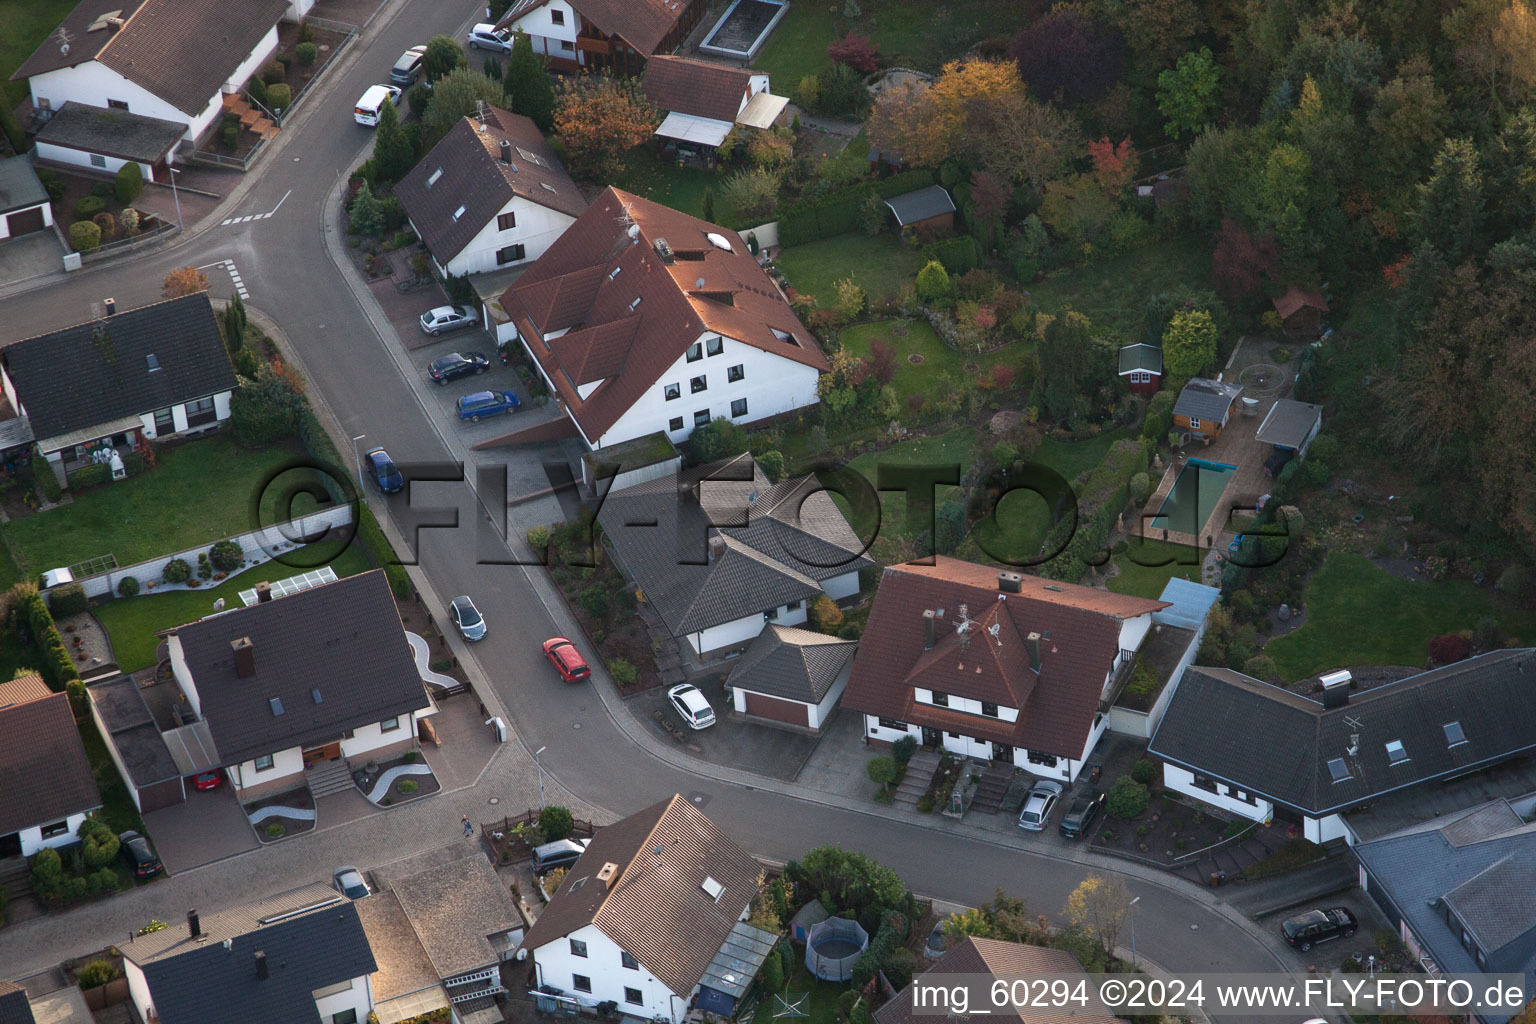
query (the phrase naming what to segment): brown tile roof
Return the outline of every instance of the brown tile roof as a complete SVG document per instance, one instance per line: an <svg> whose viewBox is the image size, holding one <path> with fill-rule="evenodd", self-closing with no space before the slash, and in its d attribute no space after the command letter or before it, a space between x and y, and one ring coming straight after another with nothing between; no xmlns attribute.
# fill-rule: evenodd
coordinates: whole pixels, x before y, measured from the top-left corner
<svg viewBox="0 0 1536 1024"><path fill-rule="evenodd" d="M27 673L4 683L0 683L0 709L49 697L52 692L37 673Z"/></svg>
<svg viewBox="0 0 1536 1024"><path fill-rule="evenodd" d="M647 61L641 83L644 92L661 111L673 111L733 123L748 97L753 71L696 59L664 55L656 55Z"/></svg>
<svg viewBox="0 0 1536 1024"><path fill-rule="evenodd" d="M121 12L116 16L126 19L131 18L144 0L82 0L10 78L19 81L40 74L92 61L114 35L113 29L105 26L94 31L88 31L101 17L115 11ZM65 43L69 52L63 52Z"/></svg>
<svg viewBox="0 0 1536 1024"><path fill-rule="evenodd" d="M1001 598L997 569L938 555L933 565L905 564L886 568L841 704L856 711L1067 757L1080 757L1109 671L1117 655L1122 621L1165 608L1170 604L1023 575L1022 592ZM922 688L1021 709L1014 723L914 703L914 688ZM924 610L938 611L935 647L925 651ZM1040 634L1040 672L1031 669L1025 638L1032 632ZM957 631L962 603L970 620L965 644Z"/></svg>
<svg viewBox="0 0 1536 1024"><path fill-rule="evenodd" d="M529 345L587 437L595 442L640 398L701 334L711 331L825 372L827 357L736 233L610 186L502 297L502 306L523 331L531 324L535 338L569 327L570 333L553 341L549 352L535 339ZM591 375L601 367L607 380L582 401L575 386L602 378ZM665 239L677 257L668 265L653 249L656 239ZM731 244L730 252L718 247L706 237L712 232ZM775 331L791 336L793 341L780 340Z"/></svg>
<svg viewBox="0 0 1536 1024"><path fill-rule="evenodd" d="M1313 308L1323 312L1329 311L1329 306L1321 294L1314 290L1309 290L1293 285L1288 288L1285 293L1273 299L1272 303L1281 319L1287 319L1303 308Z"/></svg>
<svg viewBox="0 0 1536 1024"><path fill-rule="evenodd" d="M7 738L0 746L0 836L55 821L101 806L101 800L66 695L56 693L0 709L0 735Z"/></svg>
<svg viewBox="0 0 1536 1024"><path fill-rule="evenodd" d="M529 118L492 107L487 110L484 124L471 117L462 118L398 184L395 192L430 251L444 264L453 258L517 195L527 201L578 218L588 205L552 150ZM510 164L500 161L501 142L510 143ZM461 205L467 209L456 222L452 215ZM428 180L441 169L441 176L433 183Z"/></svg>
<svg viewBox="0 0 1536 1024"><path fill-rule="evenodd" d="M599 831L579 861L569 869L562 886L523 941L523 948L535 950L591 924L629 953L673 992L687 996L699 981L757 891L760 868L753 858L678 794ZM607 887L596 877L608 862L618 866L617 876ZM701 888L709 877L725 888L718 902Z"/></svg>
<svg viewBox="0 0 1536 1024"><path fill-rule="evenodd" d="M1069 951L983 938L968 938L948 952L921 976L925 983L946 975L987 975L1004 979L1038 975L1061 976L1084 974L1082 966ZM1032 1024L1121 1024L1113 1015L1075 1012L1065 1009L1059 1012L1002 1012L994 1014L976 1013L966 1019L1012 1023L1020 1020ZM874 1024L934 1024L935 1013L918 1014L913 1008L913 988L910 984L873 1014Z"/></svg>
<svg viewBox="0 0 1536 1024"><path fill-rule="evenodd" d="M602 34L621 37L646 57L650 57L657 47L692 4L703 0L570 0L580 17L591 22ZM549 0L518 0L498 24L507 27L535 9L544 5Z"/></svg>

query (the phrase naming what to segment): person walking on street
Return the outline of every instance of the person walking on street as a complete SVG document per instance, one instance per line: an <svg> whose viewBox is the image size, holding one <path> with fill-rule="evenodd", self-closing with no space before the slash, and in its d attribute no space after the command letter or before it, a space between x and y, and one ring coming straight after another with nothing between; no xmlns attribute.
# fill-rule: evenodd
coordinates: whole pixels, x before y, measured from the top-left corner
<svg viewBox="0 0 1536 1024"><path fill-rule="evenodd" d="M473 835L473 826L470 820L467 816L463 816L462 820L464 835L467 839Z"/></svg>

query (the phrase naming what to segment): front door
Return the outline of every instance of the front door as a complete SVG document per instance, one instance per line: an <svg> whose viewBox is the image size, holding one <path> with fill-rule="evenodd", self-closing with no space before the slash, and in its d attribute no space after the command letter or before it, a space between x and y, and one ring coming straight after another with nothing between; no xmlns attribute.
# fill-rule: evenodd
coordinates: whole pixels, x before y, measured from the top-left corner
<svg viewBox="0 0 1536 1024"><path fill-rule="evenodd" d="M922 727L921 736L923 746L933 748L940 746L942 742L941 731L930 727Z"/></svg>
<svg viewBox="0 0 1536 1024"><path fill-rule="evenodd" d="M1011 746L994 742L992 745L993 749L992 760L1006 763L1011 765L1013 762L1013 749Z"/></svg>
<svg viewBox="0 0 1536 1024"><path fill-rule="evenodd" d="M0 836L0 859L21 855L22 849L19 832Z"/></svg>
<svg viewBox="0 0 1536 1024"><path fill-rule="evenodd" d="M335 760L341 756L340 743L336 742L317 747L303 750L303 758L306 768L318 763Z"/></svg>

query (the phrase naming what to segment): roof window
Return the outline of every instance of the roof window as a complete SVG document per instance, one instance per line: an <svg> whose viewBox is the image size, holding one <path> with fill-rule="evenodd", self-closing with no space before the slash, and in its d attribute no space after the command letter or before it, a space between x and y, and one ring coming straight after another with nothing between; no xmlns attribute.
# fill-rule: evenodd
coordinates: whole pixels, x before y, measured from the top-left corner
<svg viewBox="0 0 1536 1024"><path fill-rule="evenodd" d="M700 888L715 902L718 903L722 897L725 890L723 885L711 877L706 877Z"/></svg>
<svg viewBox="0 0 1536 1024"><path fill-rule="evenodd" d="M428 188L432 187L442 176L443 172L443 167L438 167L429 177L426 183Z"/></svg>
<svg viewBox="0 0 1536 1024"><path fill-rule="evenodd" d="M269 706L274 717L284 715L284 706L280 697L269 698Z"/></svg>
<svg viewBox="0 0 1536 1024"><path fill-rule="evenodd" d="M1341 758L1335 758L1328 761L1327 764L1333 782L1337 783L1351 779L1351 774L1345 761Z"/></svg>
<svg viewBox="0 0 1536 1024"><path fill-rule="evenodd" d="M466 207L462 205L452 214L452 219L455 223L459 221L466 211Z"/></svg>
<svg viewBox="0 0 1536 1024"><path fill-rule="evenodd" d="M1402 742L1396 739L1386 743L1386 750L1391 764L1395 765L1406 762L1410 759Z"/></svg>
<svg viewBox="0 0 1536 1024"><path fill-rule="evenodd" d="M1449 747L1455 747L1467 743L1463 728L1458 720L1443 724L1443 729Z"/></svg>

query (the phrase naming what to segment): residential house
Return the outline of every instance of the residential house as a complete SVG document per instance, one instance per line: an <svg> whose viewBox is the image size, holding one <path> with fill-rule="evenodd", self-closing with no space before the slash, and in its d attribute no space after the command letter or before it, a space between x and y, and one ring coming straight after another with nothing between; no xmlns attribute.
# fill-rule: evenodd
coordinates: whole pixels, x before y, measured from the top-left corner
<svg viewBox="0 0 1536 1024"><path fill-rule="evenodd" d="M0 735L7 738L0 746L0 858L19 855L29 857L46 847L58 848L77 842L77 832L88 814L103 805L66 694L52 693L37 674L27 674L0 685Z"/></svg>
<svg viewBox="0 0 1536 1024"><path fill-rule="evenodd" d="M586 208L587 203L531 119L491 106L477 116L463 117L397 185L395 193L404 206L412 227L426 245L439 274L456 276L497 270L538 259Z"/></svg>
<svg viewBox="0 0 1536 1024"><path fill-rule="evenodd" d="M599 449L661 430L675 443L687 439L694 428L719 417L746 424L817 403L817 382L829 365L819 345L736 233L610 186L504 294L501 303L529 355L588 449Z"/></svg>
<svg viewBox="0 0 1536 1024"><path fill-rule="evenodd" d="M956 207L948 191L939 185L933 185L885 200L885 205L892 211L899 229L946 231L952 228Z"/></svg>
<svg viewBox="0 0 1536 1024"><path fill-rule="evenodd" d="M20 986L4 981L0 981L0 1024L37 1024L26 989Z"/></svg>
<svg viewBox="0 0 1536 1024"><path fill-rule="evenodd" d="M1454 809L1455 794L1442 783L1536 750L1536 739L1526 726L1536 712L1536 648L1495 651L1351 694L1352 674L1343 670L1321 676L1319 699L1226 669L1198 666L1186 671L1149 746L1149 753L1164 761L1164 785L1240 819L1298 823L1306 839L1320 844L1341 838L1351 844L1380 835L1380 823L1402 820L1393 802L1407 799L1436 805L1439 813Z"/></svg>
<svg viewBox="0 0 1536 1024"><path fill-rule="evenodd" d="M145 181L167 181L174 152L183 138L186 128L181 122L81 103L70 100L53 113L36 137L36 155L38 160L95 169L115 174L125 163L137 164Z"/></svg>
<svg viewBox="0 0 1536 1024"><path fill-rule="evenodd" d="M827 720L847 685L857 642L771 622L747 648L730 673L726 685L737 713L771 722L818 732Z"/></svg>
<svg viewBox="0 0 1536 1024"><path fill-rule="evenodd" d="M49 196L36 173L29 158L24 155L0 160L0 241L44 230L54 224Z"/></svg>
<svg viewBox="0 0 1536 1024"><path fill-rule="evenodd" d="M182 138L194 142L222 118L224 94L235 93L278 48L277 23L289 9L289 0L249 0L236 4L215 0L82 0L10 78L28 81L35 106L41 111L57 111L69 101L174 122L183 127ZM113 157L103 151L89 165L106 171Z"/></svg>
<svg viewBox="0 0 1536 1024"><path fill-rule="evenodd" d="M641 81L642 91L666 115L654 134L659 138L673 141L682 150L712 149L720 145L737 125L760 130L773 129L788 103L788 99L770 94L768 73L691 58L657 55L647 62Z"/></svg>
<svg viewBox="0 0 1536 1024"><path fill-rule="evenodd" d="M1174 429L1201 437L1208 443L1218 437L1227 426L1244 389L1239 384L1204 378L1194 378L1184 386L1174 406L1173 415Z"/></svg>
<svg viewBox="0 0 1536 1024"><path fill-rule="evenodd" d="M1161 348L1146 342L1120 347L1118 359L1118 374L1125 382L1132 393L1150 395L1160 390L1163 368Z"/></svg>
<svg viewBox="0 0 1536 1024"><path fill-rule="evenodd" d="M1107 716L1130 675L1139 648L1153 628L1153 615L1170 604L1024 575L937 555L931 565L908 563L885 569L841 703L865 716L865 736L873 742L890 743L910 735L926 747L941 747L965 757L999 761L1049 779L1075 780L1107 726Z"/></svg>
<svg viewBox="0 0 1536 1024"><path fill-rule="evenodd" d="M183 926L140 935L120 947L131 1000L140 1020L153 1024L198 1024L215 1019L232 1024L362 1024L374 1007L370 978L377 966L355 905L330 887L316 883L203 918L191 909Z"/></svg>
<svg viewBox="0 0 1536 1024"><path fill-rule="evenodd" d="M1294 339L1310 340L1318 334L1324 313L1329 311L1328 303L1320 292L1292 285L1282 294L1271 301L1287 336Z"/></svg>
<svg viewBox="0 0 1536 1024"><path fill-rule="evenodd" d="M508 890L480 850L457 848L435 850L373 872L381 890L362 902L366 904L386 904L379 917L392 919L397 907L424 954L447 1004L464 1009L505 995L500 973L501 963L510 960L523 937L523 919ZM375 913L370 909L364 923Z"/></svg>
<svg viewBox="0 0 1536 1024"><path fill-rule="evenodd" d="M7 345L0 353L0 380L7 402L27 426L62 485L68 473L86 465L109 462L141 443L175 436L188 437L218 429L228 418L236 379L206 291L119 312L108 298L104 317Z"/></svg>
<svg viewBox="0 0 1536 1024"><path fill-rule="evenodd" d="M375 1012L380 1024L398 1024L451 1006L439 977L398 900L392 892L379 892L354 903L378 967L370 979Z"/></svg>
<svg viewBox="0 0 1536 1024"><path fill-rule="evenodd" d="M541 1006L590 1007L609 1001L628 1017L679 1024L692 1007L727 1018L779 937L745 923L762 874L756 861L679 794L600 830L564 880L521 944L534 961L531 982Z"/></svg>
<svg viewBox="0 0 1536 1024"><path fill-rule="evenodd" d="M858 571L874 564L863 553L864 546L826 491L810 476L771 484L749 454L728 461L645 482L606 496L598 517L616 559L672 633L699 655L718 655L747 644L769 624L792 626L806 622L809 603L823 596L839 601L859 593Z"/></svg>
<svg viewBox="0 0 1536 1024"><path fill-rule="evenodd" d="M1081 964L1072 953L1063 950L986 938L968 937L948 951L921 976L925 984L943 984L948 976L958 976L950 984L968 984L985 977L1007 980L1032 977L1065 978L1080 976L1086 985L1087 976ZM973 1005L966 1018L997 1024L1041 1023L1047 1020L1070 1020L1076 1024L1119 1024L1119 1020L1106 1010L1095 1011L1092 1007L1074 1008L1071 1012L1044 1015L1024 1009L1004 1010L988 1013ZM928 1024L932 1018L945 1016L944 1010L917 1007L914 996L914 983L910 983L873 1013L874 1024Z"/></svg>
<svg viewBox="0 0 1536 1024"><path fill-rule="evenodd" d="M1272 446L1274 450L1266 460L1266 469L1275 476L1283 466L1293 458L1303 460L1307 449L1320 430L1322 419L1322 406L1282 398L1275 401L1263 420L1255 436L1260 443Z"/></svg>
<svg viewBox="0 0 1536 1024"><path fill-rule="evenodd" d="M1526 800L1524 816L1506 800L1499 800L1356 846L1360 885L1384 913L1407 948L1429 974L1524 974L1527 995L1536 987L1536 824L1531 823L1531 801ZM1487 1024L1502 1024L1509 1016L1486 1010L1473 1016Z"/></svg>
<svg viewBox="0 0 1536 1024"><path fill-rule="evenodd" d="M1166 583L1158 599L1168 605L1153 613L1151 629L1138 649L1127 681L1109 712L1108 727L1110 731L1146 740L1155 732L1180 681L1198 653L1206 630L1210 610L1220 599L1220 589L1175 576ZM1135 560L1137 540L1132 539L1130 557Z"/></svg>
<svg viewBox="0 0 1536 1024"><path fill-rule="evenodd" d="M221 768L241 801L305 785L307 770L384 759L414 747L418 720L434 713L383 571L375 570L275 598L260 584L257 604L216 614L166 632L168 656L190 720L203 743L196 750L203 758L189 762L184 773Z"/></svg>
<svg viewBox="0 0 1536 1024"><path fill-rule="evenodd" d="M516 0L497 24L529 35L534 52L547 57L550 69L558 73L606 69L625 76L639 75L652 55L669 53L676 49L696 26L707 5L704 0Z"/></svg>

